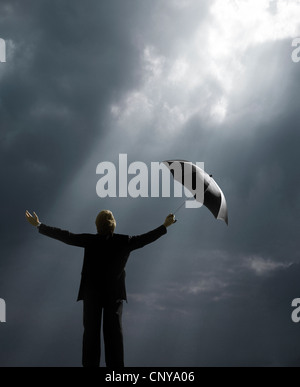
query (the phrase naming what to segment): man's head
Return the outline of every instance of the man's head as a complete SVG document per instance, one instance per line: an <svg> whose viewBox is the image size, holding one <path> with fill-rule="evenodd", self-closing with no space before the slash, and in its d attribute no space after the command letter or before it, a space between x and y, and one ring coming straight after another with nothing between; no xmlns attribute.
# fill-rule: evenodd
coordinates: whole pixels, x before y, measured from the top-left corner
<svg viewBox="0 0 300 387"><path fill-rule="evenodd" d="M116 226L116 222L114 217L111 211L107 210L102 210L98 215L95 222L97 228L98 234L103 235L108 235L114 233Z"/></svg>

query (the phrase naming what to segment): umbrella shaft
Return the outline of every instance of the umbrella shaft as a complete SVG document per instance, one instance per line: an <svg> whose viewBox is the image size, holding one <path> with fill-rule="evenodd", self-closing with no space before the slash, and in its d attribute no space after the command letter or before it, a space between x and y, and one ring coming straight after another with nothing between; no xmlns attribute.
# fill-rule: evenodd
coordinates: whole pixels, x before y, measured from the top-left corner
<svg viewBox="0 0 300 387"><path fill-rule="evenodd" d="M180 209L185 205L186 201L185 201L173 212L174 216L177 212L179 212Z"/></svg>

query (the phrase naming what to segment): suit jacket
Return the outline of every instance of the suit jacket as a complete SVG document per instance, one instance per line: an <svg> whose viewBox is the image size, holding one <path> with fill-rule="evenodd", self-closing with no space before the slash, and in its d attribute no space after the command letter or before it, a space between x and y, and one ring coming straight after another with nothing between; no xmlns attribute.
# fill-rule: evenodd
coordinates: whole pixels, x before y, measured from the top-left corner
<svg viewBox="0 0 300 387"><path fill-rule="evenodd" d="M127 300L125 281L125 267L131 252L155 241L168 232L166 227L162 226L148 233L138 236L131 237L126 235L113 234L106 236L102 236L98 234L74 234L67 231L51 227L41 224L39 228L39 233L58 240L70 245L84 248L84 259L79 292L77 301L82 300L95 296L104 302L113 302L119 300Z"/></svg>

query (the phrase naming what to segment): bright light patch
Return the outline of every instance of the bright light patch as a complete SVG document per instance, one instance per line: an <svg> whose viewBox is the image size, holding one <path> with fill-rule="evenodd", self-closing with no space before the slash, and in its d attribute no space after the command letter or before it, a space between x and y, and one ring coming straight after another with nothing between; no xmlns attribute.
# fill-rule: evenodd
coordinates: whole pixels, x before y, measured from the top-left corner
<svg viewBox="0 0 300 387"><path fill-rule="evenodd" d="M223 122L226 117L227 111L227 102L225 98L221 98L211 109L211 115L212 119L219 123Z"/></svg>
<svg viewBox="0 0 300 387"><path fill-rule="evenodd" d="M145 130L151 125L153 131L168 136L184 129L185 124L196 114L210 127L216 127L225 122L230 111L231 96L238 95L242 106L247 106L247 89L247 80L253 78L253 67L248 67L247 52L250 48L254 50L269 42L274 42L289 38L300 36L300 1L296 0L217 0L212 2L208 19L194 23L195 29L184 39L180 30L170 42L172 50L163 50L160 46L156 47L153 43L145 45L142 55L142 67L143 81L139 89L133 91L112 108L112 116L117 117L120 126L141 131ZM173 11L178 10L176 16L180 21L180 13L191 8L191 21L194 16L192 10L196 9L198 0L187 0L181 2L175 1ZM265 93L270 92L267 80L261 79L261 90ZM269 74L271 69L263 68L264 63L260 63L260 72Z"/></svg>
<svg viewBox="0 0 300 387"><path fill-rule="evenodd" d="M225 0L219 0L214 3L211 9L214 22L213 33L215 39L214 43L220 42L221 47L214 51L215 56L221 56L230 54L234 50L243 51L251 45L255 45L269 41L274 41L290 37L291 38L299 33L299 27L300 7L299 1L292 1L280 0L276 1L262 0L243 0L239 1Z"/></svg>
<svg viewBox="0 0 300 387"><path fill-rule="evenodd" d="M275 271L276 270L280 269L284 269L289 267L292 265L289 263L284 263L272 261L271 259L264 259L260 257L256 256L249 258L246 261L246 267L252 270L259 276L261 276L266 275Z"/></svg>
<svg viewBox="0 0 300 387"><path fill-rule="evenodd" d="M189 66L188 61L184 58L180 58L175 61L175 62L171 69L168 79L171 84L178 84L183 81L184 81L187 76L188 70L189 70Z"/></svg>

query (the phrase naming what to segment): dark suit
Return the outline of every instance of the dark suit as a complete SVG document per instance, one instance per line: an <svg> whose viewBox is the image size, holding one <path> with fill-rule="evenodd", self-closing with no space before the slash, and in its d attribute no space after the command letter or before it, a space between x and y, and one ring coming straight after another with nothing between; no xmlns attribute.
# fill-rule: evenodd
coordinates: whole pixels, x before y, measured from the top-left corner
<svg viewBox="0 0 300 387"><path fill-rule="evenodd" d="M84 317L83 366L99 366L100 360L100 338L101 320L103 311L103 330L104 334L106 365L110 367L124 367L122 326L122 301L127 299L125 283L125 267L131 252L155 241L168 232L166 227L162 226L148 233L138 236L130 236L114 234L103 236L96 234L73 234L69 232L41 224L39 228L39 233L61 241L67 244L84 248L84 259L81 282L77 301L84 300Z"/></svg>

